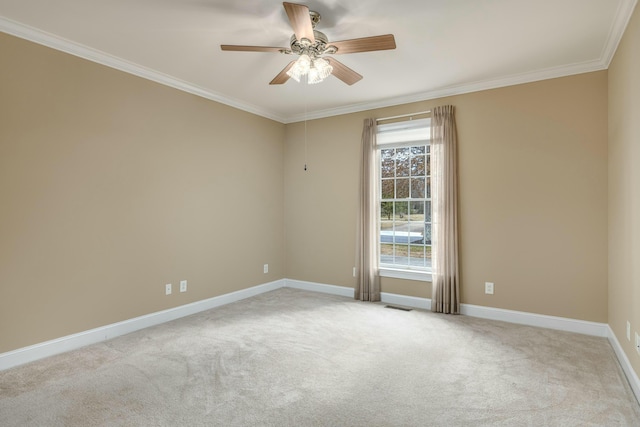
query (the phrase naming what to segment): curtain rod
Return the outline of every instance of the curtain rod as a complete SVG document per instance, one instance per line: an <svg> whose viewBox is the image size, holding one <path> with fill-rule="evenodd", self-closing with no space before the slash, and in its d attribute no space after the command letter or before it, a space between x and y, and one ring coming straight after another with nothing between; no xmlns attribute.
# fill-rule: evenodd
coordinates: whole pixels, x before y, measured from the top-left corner
<svg viewBox="0 0 640 427"><path fill-rule="evenodd" d="M431 113L431 110L427 110L425 111L419 112L401 115L376 119L376 122L384 121L389 120L407 117L412 117L414 116L427 114Z"/></svg>

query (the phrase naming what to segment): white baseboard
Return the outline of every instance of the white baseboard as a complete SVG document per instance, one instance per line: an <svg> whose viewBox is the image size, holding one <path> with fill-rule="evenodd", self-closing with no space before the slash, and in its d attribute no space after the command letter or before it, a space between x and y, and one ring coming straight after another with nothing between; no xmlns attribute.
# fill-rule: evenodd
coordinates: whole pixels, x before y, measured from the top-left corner
<svg viewBox="0 0 640 427"><path fill-rule="evenodd" d="M89 345L101 342L136 331L241 300L284 287L288 287L349 297L354 298L354 289L345 287L295 280L281 279L276 281L260 285L177 307L134 318L40 343L0 354L0 371L41 359L73 350Z"/></svg>
<svg viewBox="0 0 640 427"><path fill-rule="evenodd" d="M546 328L601 337L608 337L608 324L560 317L481 306L466 304L461 304L461 314L469 316L526 325ZM285 279L285 286L300 289L350 297L354 297L354 289L346 287L297 280ZM381 292L381 302L428 310L431 309L431 299Z"/></svg>
<svg viewBox="0 0 640 427"><path fill-rule="evenodd" d="M571 332L600 337L608 337L607 329L608 325L604 323L600 323L568 318L537 314L533 313L516 311L468 304L461 304L461 314L469 316L532 326Z"/></svg>
<svg viewBox="0 0 640 427"><path fill-rule="evenodd" d="M607 337L627 378L628 382L638 401L640 404L640 379L632 367L630 362L623 349L615 334L608 324L607 327L608 333Z"/></svg>
<svg viewBox="0 0 640 427"><path fill-rule="evenodd" d="M608 337L608 324L552 316L487 307L468 304L461 304L461 314L469 316L526 325L546 328L602 337ZM382 302L429 310L431 309L431 299L415 297L382 292L381 295Z"/></svg>
<svg viewBox="0 0 640 427"><path fill-rule="evenodd" d="M110 339L136 331L234 302L280 288L287 287L353 298L355 292L353 288L289 279L283 279L181 306L93 329L0 354L0 371L6 369ZM579 333L608 338L636 396L640 402L640 381L613 332L607 324L480 306L461 303L461 314L469 316ZM431 306L431 299L422 298L382 292L381 302L429 310Z"/></svg>
<svg viewBox="0 0 640 427"><path fill-rule="evenodd" d="M465 304L461 304L461 314L469 316L545 328L577 333L594 336L607 338L614 351L633 392L636 398L640 404L640 380L630 363L617 338L608 324L538 314ZM381 302L428 310L431 308L431 300L426 298L420 298L388 293L381 293Z"/></svg>
<svg viewBox="0 0 640 427"><path fill-rule="evenodd" d="M381 294L381 301L384 303L397 305L416 308L427 310L431 310L431 300L426 298L415 297L383 292Z"/></svg>
<svg viewBox="0 0 640 427"><path fill-rule="evenodd" d="M62 353L107 340L136 331L207 310L244 299L285 286L285 279L279 280L192 303L138 317L48 341L0 354L0 371L47 357Z"/></svg>
<svg viewBox="0 0 640 427"><path fill-rule="evenodd" d="M324 293L342 296L349 297L353 298L355 294L354 288L324 284L317 283L290 279L285 279L285 284L284 286L292 288L304 290Z"/></svg>

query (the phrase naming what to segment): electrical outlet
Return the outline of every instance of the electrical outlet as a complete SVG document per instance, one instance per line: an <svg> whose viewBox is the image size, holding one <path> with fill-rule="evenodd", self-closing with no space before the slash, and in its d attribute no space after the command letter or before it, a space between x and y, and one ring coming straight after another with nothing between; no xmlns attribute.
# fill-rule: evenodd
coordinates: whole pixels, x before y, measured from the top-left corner
<svg viewBox="0 0 640 427"><path fill-rule="evenodd" d="M626 326L626 336L628 341L631 341L631 326L629 321L627 321Z"/></svg>
<svg viewBox="0 0 640 427"><path fill-rule="evenodd" d="M485 282L485 294L494 294L494 283L490 282Z"/></svg>
<svg viewBox="0 0 640 427"><path fill-rule="evenodd" d="M353 267L353 277L356 277L356 267Z"/></svg>
<svg viewBox="0 0 640 427"><path fill-rule="evenodd" d="M266 274L267 272L268 274L269 268L268 264L264 264L263 268L263 272Z"/></svg>
<svg viewBox="0 0 640 427"><path fill-rule="evenodd" d="M172 286L170 283L165 285L165 293L166 295L170 295L172 292Z"/></svg>
<svg viewBox="0 0 640 427"><path fill-rule="evenodd" d="M639 336L637 332L635 334L635 343L637 352L640 354L640 334Z"/></svg>
<svg viewBox="0 0 640 427"><path fill-rule="evenodd" d="M186 292L187 290L187 280L181 280L180 283L180 292Z"/></svg>

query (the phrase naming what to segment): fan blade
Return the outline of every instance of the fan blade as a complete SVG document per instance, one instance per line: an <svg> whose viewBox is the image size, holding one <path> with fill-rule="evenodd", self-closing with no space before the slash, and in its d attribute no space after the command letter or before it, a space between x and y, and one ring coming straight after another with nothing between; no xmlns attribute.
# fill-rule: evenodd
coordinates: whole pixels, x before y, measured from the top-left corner
<svg viewBox="0 0 640 427"><path fill-rule="evenodd" d="M341 80L348 85L352 85L357 82L364 77L340 62L332 58L325 58L330 64L333 68L332 74L336 77Z"/></svg>
<svg viewBox="0 0 640 427"><path fill-rule="evenodd" d="M294 60L289 63L269 84L271 85L282 84L286 83L290 77L286 74L296 61Z"/></svg>
<svg viewBox="0 0 640 427"><path fill-rule="evenodd" d="M307 6L293 3L283 2L283 5L295 34L299 42L304 38L308 39L312 44L315 43L315 39L313 31L313 28L309 12L309 8Z"/></svg>
<svg viewBox="0 0 640 427"><path fill-rule="evenodd" d="M280 53L278 52L288 51L288 48L276 47L252 46L231 45L221 45L221 50L226 51L237 51L260 52L273 52Z"/></svg>
<svg viewBox="0 0 640 427"><path fill-rule="evenodd" d="M333 46L337 48L336 54L342 54L363 52L395 49L396 47L394 36L391 34L386 35L376 36L341 41L328 43L329 46Z"/></svg>

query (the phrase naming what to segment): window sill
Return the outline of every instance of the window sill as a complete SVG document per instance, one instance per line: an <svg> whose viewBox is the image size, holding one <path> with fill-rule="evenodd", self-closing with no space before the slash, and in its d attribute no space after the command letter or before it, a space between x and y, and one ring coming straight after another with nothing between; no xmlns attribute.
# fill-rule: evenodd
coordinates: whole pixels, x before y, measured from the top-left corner
<svg viewBox="0 0 640 427"><path fill-rule="evenodd" d="M432 282L432 277L431 272L425 271L406 270L381 267L379 270L379 275L382 277L386 277L403 279L428 282Z"/></svg>

